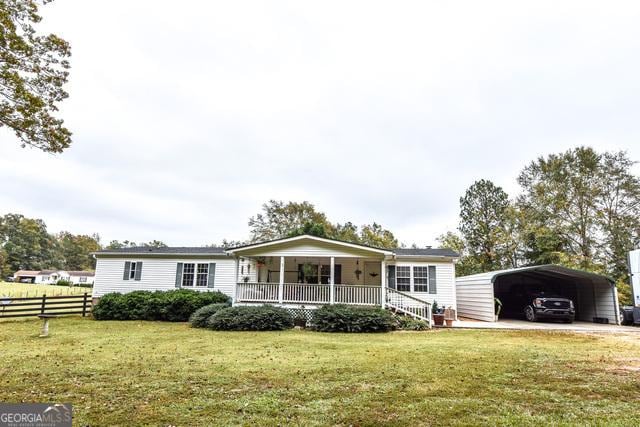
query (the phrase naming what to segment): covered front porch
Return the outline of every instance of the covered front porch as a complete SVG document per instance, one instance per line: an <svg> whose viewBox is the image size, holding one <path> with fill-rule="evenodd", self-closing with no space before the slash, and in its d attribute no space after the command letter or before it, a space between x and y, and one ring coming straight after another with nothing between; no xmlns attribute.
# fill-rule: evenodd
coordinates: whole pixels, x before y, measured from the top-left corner
<svg viewBox="0 0 640 427"><path fill-rule="evenodd" d="M340 304L383 306L385 299L385 283L386 261L380 257L351 257L267 256L247 257L238 257L236 265L237 280L234 303L273 303L287 305L307 305Z"/></svg>
<svg viewBox="0 0 640 427"><path fill-rule="evenodd" d="M273 304L293 308L314 308L328 304L343 304L369 306L379 306L420 319L431 322L431 304L396 289L394 275L390 272L392 287L387 286L387 264L395 264L394 253L388 250L306 235L227 249L227 253L235 256L235 281L234 304Z"/></svg>

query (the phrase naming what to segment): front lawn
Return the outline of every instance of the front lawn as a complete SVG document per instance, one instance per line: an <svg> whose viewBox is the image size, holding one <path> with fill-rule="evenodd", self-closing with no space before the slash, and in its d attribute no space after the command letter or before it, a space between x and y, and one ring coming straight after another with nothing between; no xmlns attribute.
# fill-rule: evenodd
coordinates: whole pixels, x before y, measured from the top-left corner
<svg viewBox="0 0 640 427"><path fill-rule="evenodd" d="M74 425L221 425L238 424L359 425L542 424L602 424L635 425L640 417L640 336L596 336L570 333L454 330L352 335L299 331L277 332L217 332L189 328L187 324L151 322L102 322L78 318L53 319L50 338L37 338L40 322L34 321L0 323L0 402L71 402L74 406Z"/></svg>

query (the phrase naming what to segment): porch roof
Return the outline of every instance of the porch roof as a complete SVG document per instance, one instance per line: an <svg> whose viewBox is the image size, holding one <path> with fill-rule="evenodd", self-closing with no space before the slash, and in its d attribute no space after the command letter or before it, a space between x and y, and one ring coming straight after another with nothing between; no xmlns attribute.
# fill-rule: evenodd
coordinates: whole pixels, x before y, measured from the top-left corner
<svg viewBox="0 0 640 427"><path fill-rule="evenodd" d="M314 247L321 247L327 250L328 254L333 247L338 256L347 252L351 252L355 255L361 256L364 254L369 254L377 256L391 256L395 253L392 250L380 248L338 240L308 235L298 236L278 239L241 246L227 249L226 252L231 255L259 255L262 253L270 253L275 250L286 248L294 248L306 245Z"/></svg>

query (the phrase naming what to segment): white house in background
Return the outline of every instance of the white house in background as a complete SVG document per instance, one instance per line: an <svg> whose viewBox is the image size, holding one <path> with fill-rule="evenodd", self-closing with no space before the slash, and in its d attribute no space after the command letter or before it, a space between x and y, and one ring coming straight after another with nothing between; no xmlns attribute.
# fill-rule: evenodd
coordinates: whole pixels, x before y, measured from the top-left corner
<svg viewBox="0 0 640 427"><path fill-rule="evenodd" d="M430 305L435 300L441 306L456 308L455 277L454 265L459 255L448 249L384 249L307 235L303 235L227 249L216 247L179 247L157 248L142 247L105 250L94 253L97 263L93 295L94 301L106 293L117 292L125 293L136 290L169 290L178 288L204 291L217 290L229 295L235 304L273 304L295 309L312 309L325 304L377 305L421 318L430 318Z"/></svg>
<svg viewBox="0 0 640 427"><path fill-rule="evenodd" d="M94 281L95 273L90 271L75 271L53 270L18 270L13 277L16 282L28 280L32 283L39 284L55 284L60 280L65 280L70 282L75 285L93 285Z"/></svg>

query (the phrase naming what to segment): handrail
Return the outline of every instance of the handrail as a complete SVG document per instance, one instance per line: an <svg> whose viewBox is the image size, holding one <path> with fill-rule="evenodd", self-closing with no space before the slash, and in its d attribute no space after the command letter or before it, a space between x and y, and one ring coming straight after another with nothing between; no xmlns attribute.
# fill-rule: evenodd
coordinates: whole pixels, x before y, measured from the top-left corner
<svg viewBox="0 0 640 427"><path fill-rule="evenodd" d="M392 288L386 287L386 299L385 303L387 307L404 313L427 322L429 327L432 328L431 303Z"/></svg>
<svg viewBox="0 0 640 427"><path fill-rule="evenodd" d="M392 288L386 287L387 293L389 293L389 292L398 294L408 299L414 300L414 301L422 303L429 305L433 305L427 301L421 299L401 291Z"/></svg>

